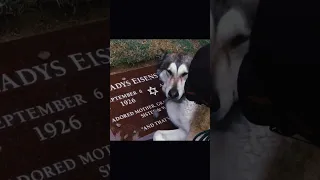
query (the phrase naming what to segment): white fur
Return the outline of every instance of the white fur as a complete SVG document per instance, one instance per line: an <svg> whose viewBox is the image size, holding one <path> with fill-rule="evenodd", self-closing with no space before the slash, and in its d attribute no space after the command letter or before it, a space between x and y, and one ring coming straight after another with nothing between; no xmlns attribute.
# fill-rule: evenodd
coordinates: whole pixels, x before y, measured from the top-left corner
<svg viewBox="0 0 320 180"><path fill-rule="evenodd" d="M184 73L188 73L188 69L186 65L183 64L179 66L179 68L177 67L175 63L171 63L168 68L172 73L174 75L169 75L167 71L162 71L160 74L160 80L164 83L162 87L163 92L165 93L166 97L168 97L168 94L172 87L176 84L177 88L179 94L178 99L180 99L184 93L184 86L188 75L187 75L183 77L180 76Z"/></svg>
<svg viewBox="0 0 320 180"><path fill-rule="evenodd" d="M235 37L235 36L240 34L245 35L249 35L250 33L250 29L248 28L248 24L245 17L244 18L244 14L240 12L240 10L235 8L231 8L220 20L217 27L217 32L216 36L215 43L219 43L217 44L222 45Z"/></svg>
<svg viewBox="0 0 320 180"><path fill-rule="evenodd" d="M197 104L184 98L181 102L177 102L170 100L166 102L166 107L168 115L171 121L179 129L171 130L160 130L156 131L153 137L153 141L181 141L186 140L188 134L190 130L190 125L196 109ZM180 99L184 93L184 87L187 77L187 75L183 77L181 75L188 72L188 67L182 63L177 69L176 63L172 63L168 66L168 70L172 71L172 76L166 71L162 71L159 76L160 79L163 83L162 89L168 98L168 93L174 85L175 82L179 93L178 99Z"/></svg>
<svg viewBox="0 0 320 180"><path fill-rule="evenodd" d="M176 64L175 63L171 63L168 68L168 70L172 70L170 71L175 75L176 75L178 70Z"/></svg>
<svg viewBox="0 0 320 180"><path fill-rule="evenodd" d="M219 58L221 59L217 62L217 68L215 68L216 77L215 81L218 95L220 100L220 108L217 113L217 120L220 120L224 118L226 114L227 114L234 103L234 102L238 100L238 97L237 82L240 66L244 57L248 50L249 44L247 40L246 42L242 44L236 48L229 51L228 53L231 60L231 67L229 67L227 63L226 54L222 54Z"/></svg>
<svg viewBox="0 0 320 180"><path fill-rule="evenodd" d="M212 43L217 46L210 46L217 49L212 49L211 52L219 53L214 56L210 56L216 58L211 61L215 61L215 65L214 69L215 77L214 81L218 96L220 100L220 108L216 114L216 119L220 120L224 118L234 103L238 98L237 82L240 66L245 55L248 51L249 45L248 41L243 43L234 49L230 49L226 52L216 50L228 45L232 39L238 35L243 35L247 36L250 35L251 31L247 20L242 9L236 8L230 8L220 19L217 25L217 33L212 29L212 33L216 33L215 38ZM212 26L213 28L213 20L211 20ZM228 61L232 62L228 65ZM226 59L230 57L230 60Z"/></svg>
<svg viewBox="0 0 320 180"><path fill-rule="evenodd" d="M156 141L169 141L167 140L174 141L180 141L186 138L185 131L184 131L181 129L176 129L172 130L160 130L156 131L153 137L153 140Z"/></svg>
<svg viewBox="0 0 320 180"><path fill-rule="evenodd" d="M181 66L180 64L177 74L179 76L186 72L188 72L188 69L186 65L182 64Z"/></svg>
<svg viewBox="0 0 320 180"><path fill-rule="evenodd" d="M154 142L155 141L181 141L186 140L188 134L190 130L190 125L196 109L197 104L193 102L186 99L180 103L172 102L174 101L169 101L166 103L166 107L168 115L171 121L174 125L178 127L178 129L172 130L160 130L156 131L153 137Z"/></svg>

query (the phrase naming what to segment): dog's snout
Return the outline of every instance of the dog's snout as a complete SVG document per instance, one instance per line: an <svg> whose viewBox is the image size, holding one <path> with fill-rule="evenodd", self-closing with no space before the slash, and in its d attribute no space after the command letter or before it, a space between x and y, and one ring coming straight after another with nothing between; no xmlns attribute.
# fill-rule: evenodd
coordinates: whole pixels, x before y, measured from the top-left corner
<svg viewBox="0 0 320 180"><path fill-rule="evenodd" d="M172 88L168 93L170 98L177 98L179 95L178 90L176 88Z"/></svg>

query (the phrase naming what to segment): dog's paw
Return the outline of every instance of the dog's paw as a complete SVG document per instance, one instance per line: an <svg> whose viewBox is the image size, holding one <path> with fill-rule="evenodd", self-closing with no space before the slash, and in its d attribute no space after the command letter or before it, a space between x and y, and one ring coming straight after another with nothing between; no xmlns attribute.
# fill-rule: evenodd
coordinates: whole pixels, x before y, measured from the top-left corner
<svg viewBox="0 0 320 180"><path fill-rule="evenodd" d="M156 131L153 136L153 141L165 141L166 140L164 134L160 131Z"/></svg>

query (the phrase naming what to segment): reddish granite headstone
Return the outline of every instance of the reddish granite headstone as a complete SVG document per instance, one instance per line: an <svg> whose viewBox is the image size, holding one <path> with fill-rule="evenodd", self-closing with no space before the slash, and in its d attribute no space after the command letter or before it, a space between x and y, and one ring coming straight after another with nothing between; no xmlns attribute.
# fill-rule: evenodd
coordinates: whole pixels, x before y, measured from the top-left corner
<svg viewBox="0 0 320 180"><path fill-rule="evenodd" d="M54 179L64 180L83 179L89 180L109 178L109 125L107 121L109 117L108 111L109 99L109 32L108 21L104 20L44 34L8 42L0 44L0 71L1 75L0 94L0 180L10 179L15 180Z"/></svg>
<svg viewBox="0 0 320 180"><path fill-rule="evenodd" d="M156 73L156 65L142 68L116 74L110 76L110 130L111 140L125 140L129 141L136 140L143 140L152 139L152 135L156 130L173 129L174 127L168 118L164 103L165 97L161 89L161 83Z"/></svg>

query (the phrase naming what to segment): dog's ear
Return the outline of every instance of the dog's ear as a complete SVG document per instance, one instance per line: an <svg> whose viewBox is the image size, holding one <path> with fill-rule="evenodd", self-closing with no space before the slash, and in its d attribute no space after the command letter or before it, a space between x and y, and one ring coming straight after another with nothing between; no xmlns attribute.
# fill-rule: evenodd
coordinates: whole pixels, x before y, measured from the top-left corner
<svg viewBox="0 0 320 180"><path fill-rule="evenodd" d="M162 62L164 60L168 53L169 52L163 49L160 49L158 54L156 55L156 59L158 62Z"/></svg>
<svg viewBox="0 0 320 180"><path fill-rule="evenodd" d="M163 61L166 57L168 55L168 51L166 51L162 49L158 50L161 51L156 55L156 59L157 63L159 69Z"/></svg>

